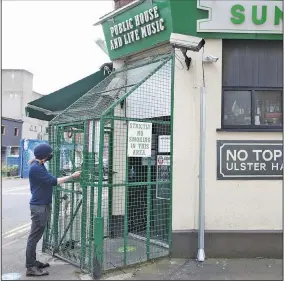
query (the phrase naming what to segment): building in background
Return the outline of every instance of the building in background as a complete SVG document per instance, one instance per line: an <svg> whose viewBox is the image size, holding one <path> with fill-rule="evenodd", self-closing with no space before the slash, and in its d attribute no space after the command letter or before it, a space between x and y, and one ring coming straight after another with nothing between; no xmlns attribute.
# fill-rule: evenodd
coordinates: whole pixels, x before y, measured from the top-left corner
<svg viewBox="0 0 286 281"><path fill-rule="evenodd" d="M22 133L22 127L23 121L21 120L17 120L15 119L2 117L1 132L2 141L1 146L1 155L2 163L5 164L6 155L19 155L19 151L20 141Z"/></svg>
<svg viewBox="0 0 286 281"><path fill-rule="evenodd" d="M25 108L29 102L43 97L44 96L33 91L33 74L26 70L18 69L3 69L2 72L2 117L14 119L23 121L22 126L22 133L20 136L21 138L34 139L47 139L47 132L48 122L43 121L38 119L30 118L26 116Z"/></svg>

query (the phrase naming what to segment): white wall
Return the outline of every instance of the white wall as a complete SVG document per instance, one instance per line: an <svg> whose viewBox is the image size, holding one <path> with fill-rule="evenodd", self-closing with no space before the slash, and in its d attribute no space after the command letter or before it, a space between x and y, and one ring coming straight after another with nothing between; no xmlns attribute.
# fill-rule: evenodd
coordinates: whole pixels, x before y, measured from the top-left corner
<svg viewBox="0 0 286 281"><path fill-rule="evenodd" d="M24 117L22 118L23 122L22 133L22 138L31 139L40 139L40 135L42 135L42 139L47 140L48 140L48 134L46 134L46 128L48 127L48 123L49 122L36 119L34 118Z"/></svg>
<svg viewBox="0 0 286 281"><path fill-rule="evenodd" d="M207 94L207 102L206 150L206 229L211 230L277 230L282 229L282 180L246 180L240 181L236 180L220 181L216 179L216 140L282 140L282 133L217 132L216 129L221 127L222 56L222 40L206 40L205 53L220 57L216 63L204 65L205 71ZM202 86L202 74L201 53L188 53L193 59L190 70L182 69L183 59L182 64L176 58L175 79L174 136L173 196L173 230L198 229L198 222L199 158L200 87ZM176 53L181 56L180 52Z"/></svg>

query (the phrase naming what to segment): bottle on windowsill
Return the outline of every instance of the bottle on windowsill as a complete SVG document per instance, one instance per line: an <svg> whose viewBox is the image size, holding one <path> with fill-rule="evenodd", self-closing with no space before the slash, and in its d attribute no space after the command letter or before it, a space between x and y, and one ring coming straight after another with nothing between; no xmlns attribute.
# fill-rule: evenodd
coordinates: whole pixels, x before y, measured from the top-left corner
<svg viewBox="0 0 286 281"><path fill-rule="evenodd" d="M260 116L261 112L259 104L259 102L257 99L256 106L256 110L255 121L255 125L260 125Z"/></svg>

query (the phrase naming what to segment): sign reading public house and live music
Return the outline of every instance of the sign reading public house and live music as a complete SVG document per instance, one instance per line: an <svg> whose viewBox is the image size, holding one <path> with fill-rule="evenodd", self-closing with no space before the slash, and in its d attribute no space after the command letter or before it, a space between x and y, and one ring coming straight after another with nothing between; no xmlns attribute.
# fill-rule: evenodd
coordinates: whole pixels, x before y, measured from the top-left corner
<svg viewBox="0 0 286 281"><path fill-rule="evenodd" d="M237 140L229 141L219 140L217 143L217 179L221 180L234 179L254 180L261 179L282 179L283 175L283 146L282 141L235 141Z"/></svg>
<svg viewBox="0 0 286 281"><path fill-rule="evenodd" d="M164 19L160 16L158 6L153 6L155 7L150 8L123 21L110 27L111 40L110 41L110 49L112 50L120 48L126 45L131 44L137 41L139 41L152 35L162 32L165 28L164 23Z"/></svg>

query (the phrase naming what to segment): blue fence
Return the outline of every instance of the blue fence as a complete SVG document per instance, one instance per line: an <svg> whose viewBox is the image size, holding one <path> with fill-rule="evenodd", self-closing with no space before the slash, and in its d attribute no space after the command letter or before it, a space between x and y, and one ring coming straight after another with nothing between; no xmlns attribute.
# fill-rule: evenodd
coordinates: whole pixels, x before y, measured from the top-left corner
<svg viewBox="0 0 286 281"><path fill-rule="evenodd" d="M23 178L28 178L29 172L29 161L33 159L34 157L34 148L39 144L44 143L48 143L48 142L43 140L27 139L22 139L20 142L20 177Z"/></svg>

